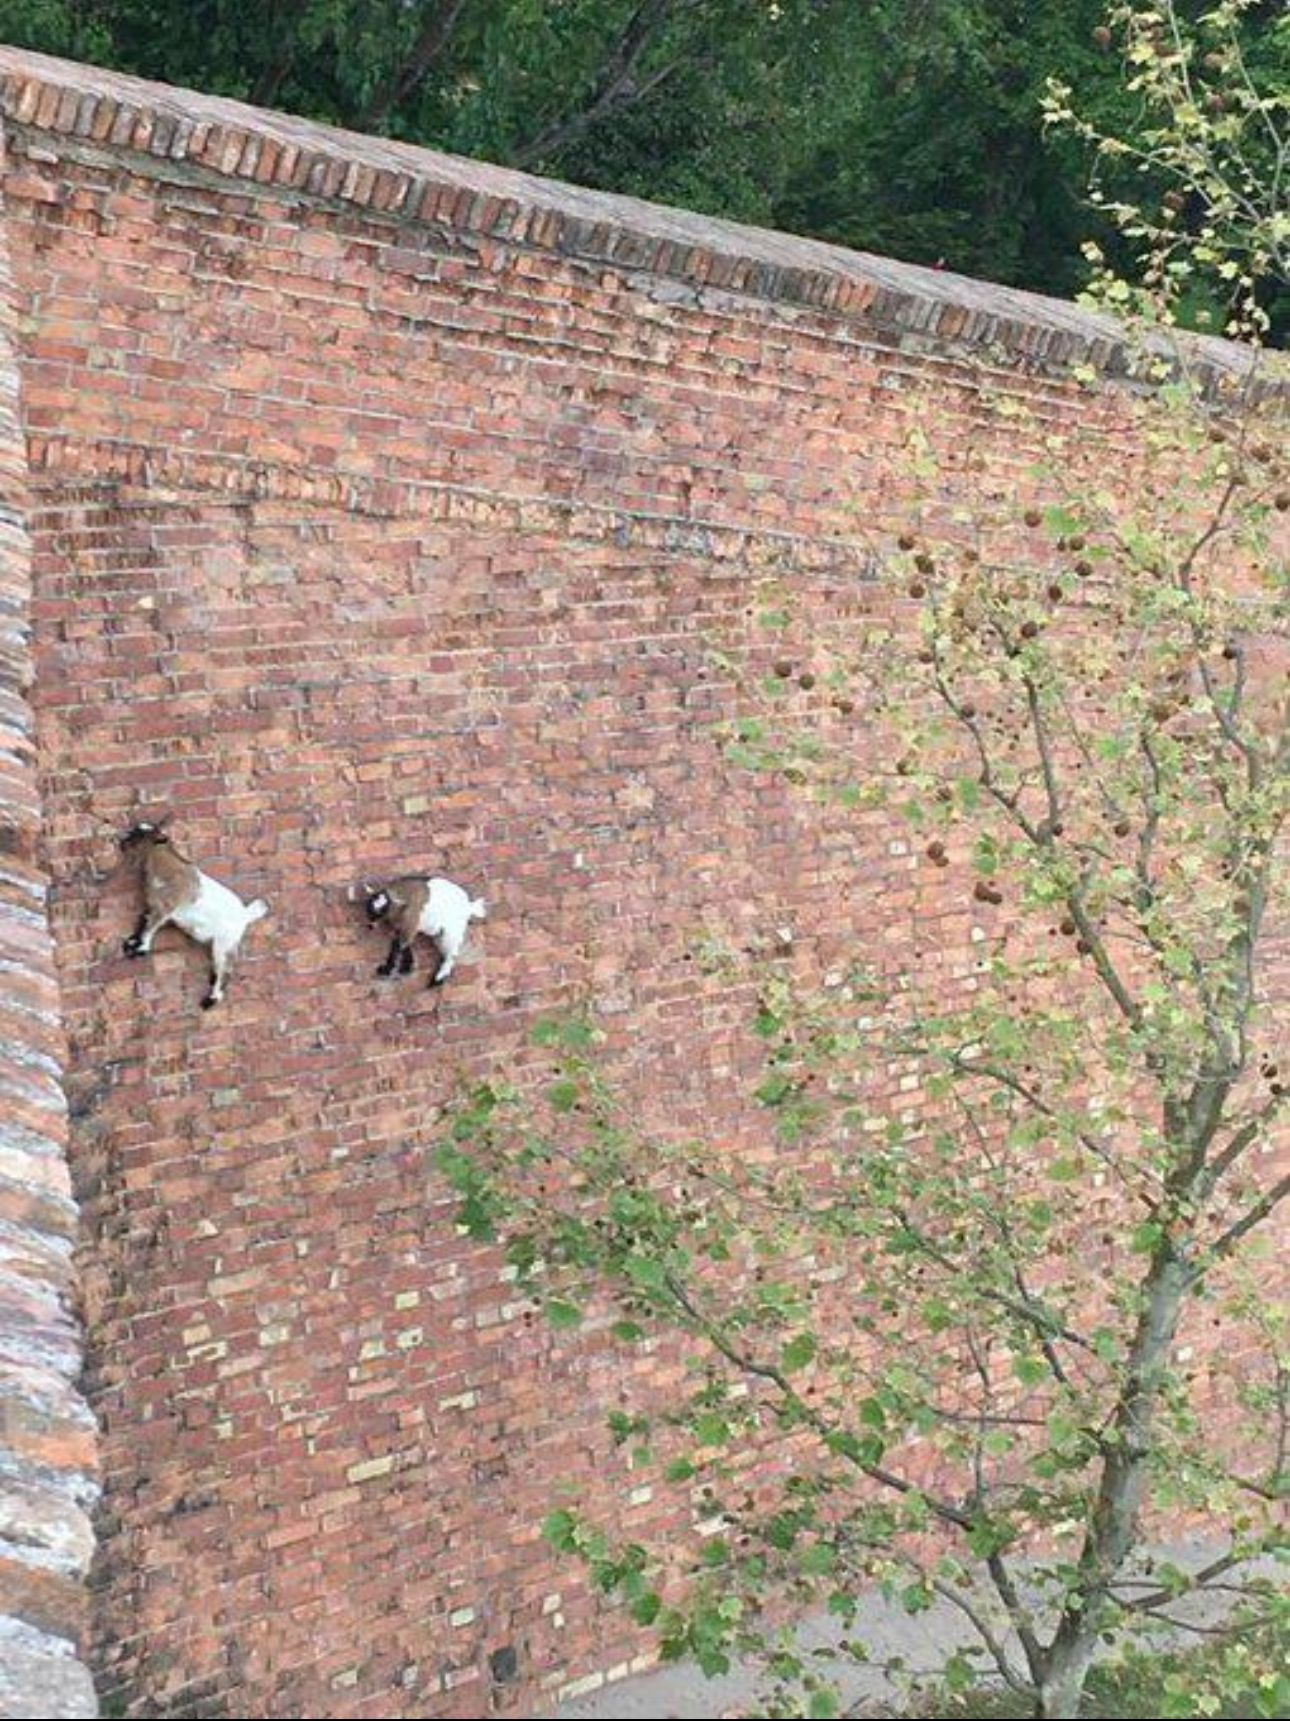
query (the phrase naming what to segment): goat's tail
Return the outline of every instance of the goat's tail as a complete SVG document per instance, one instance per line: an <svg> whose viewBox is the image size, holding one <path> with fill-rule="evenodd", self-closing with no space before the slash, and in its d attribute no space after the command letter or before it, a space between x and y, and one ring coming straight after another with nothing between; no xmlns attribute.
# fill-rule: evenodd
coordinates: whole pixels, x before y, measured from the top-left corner
<svg viewBox="0 0 1290 1721"><path fill-rule="evenodd" d="M269 903L264 899L257 898L246 906L246 924L249 925L264 918L269 913Z"/></svg>
<svg viewBox="0 0 1290 1721"><path fill-rule="evenodd" d="M487 905L486 900L482 899L471 899L468 906L468 920L473 921L484 921L487 917Z"/></svg>

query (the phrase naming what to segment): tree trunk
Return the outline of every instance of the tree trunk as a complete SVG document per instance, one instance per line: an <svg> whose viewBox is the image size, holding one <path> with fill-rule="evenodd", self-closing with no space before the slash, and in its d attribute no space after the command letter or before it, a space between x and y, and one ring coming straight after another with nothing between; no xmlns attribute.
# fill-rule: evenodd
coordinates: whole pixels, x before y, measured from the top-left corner
<svg viewBox="0 0 1290 1721"><path fill-rule="evenodd" d="M1076 1721L1080 1714L1083 1689L1095 1647L1097 1635L1095 1631L1086 1631L1059 1656L1051 1651L1036 1708L1036 1715L1043 1721Z"/></svg>
<svg viewBox="0 0 1290 1721"><path fill-rule="evenodd" d="M1142 1291L1145 1299L1129 1352L1128 1367L1105 1455L1098 1495L1079 1561L1079 1584L1067 1603L1044 1659L1037 1714L1043 1721L1071 1721L1079 1715L1084 1684L1104 1622L1103 1609L1114 1580L1135 1543L1138 1515L1146 1485L1152 1441L1151 1426L1191 1274L1167 1239L1154 1253Z"/></svg>

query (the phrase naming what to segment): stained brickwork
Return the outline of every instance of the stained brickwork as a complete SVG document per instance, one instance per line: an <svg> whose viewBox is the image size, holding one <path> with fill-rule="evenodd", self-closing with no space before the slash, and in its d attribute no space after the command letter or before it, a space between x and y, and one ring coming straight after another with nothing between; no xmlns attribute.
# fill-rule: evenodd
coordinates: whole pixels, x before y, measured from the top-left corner
<svg viewBox="0 0 1290 1721"><path fill-rule="evenodd" d="M567 187L10 51L0 51L11 157L6 178L28 459L41 779L69 1067L73 1168L87 1223L82 1272L104 1471L95 1656L103 1696L130 1714L463 1715L537 1708L642 1651L541 1548L537 1525L567 1483L592 1501L616 1499L623 1474L602 1433L623 1381L609 1346L558 1344L518 1306L496 1259L462 1243L425 1149L439 1110L463 1078L535 1068L532 1021L595 992L619 1074L647 1114L752 1140L757 1121L725 1094L755 1056L745 1031L752 1000L706 972L703 949L789 931L804 975L866 950L877 962L916 959L944 992L971 982L971 908L917 896L911 857L878 815L830 813L722 761L712 726L733 709L728 659L769 666L773 637L759 622L777 581L814 617L820 646L884 596L870 528L899 527L912 507L900 451L912 425L977 442L1004 484L1021 485L1028 452L982 389L1114 447L1117 402L1065 380L1072 358L1115 369L1109 328L1066 305ZM201 958L170 934L147 964L121 958L137 890L104 829L140 805L171 810L180 844L272 914L251 932L225 1008L201 1015ZM476 954L439 994L372 976L381 955L344 895L356 877L411 866L442 867L490 899ZM791 697L867 745L858 721L794 680ZM626 1520L657 1529L674 1506L640 1491Z"/></svg>
<svg viewBox="0 0 1290 1721"><path fill-rule="evenodd" d="M39 860L40 805L30 696L34 673L30 626L31 570L25 452L20 421L17 308L4 234L0 225L0 1716L93 1714L93 1691L78 1653L86 1621L84 1582L93 1545L88 1514L95 1492L94 1420L77 1390L82 1357L72 1256L77 1220L67 1168L67 1115L60 1079L64 1049L47 907L47 876Z"/></svg>

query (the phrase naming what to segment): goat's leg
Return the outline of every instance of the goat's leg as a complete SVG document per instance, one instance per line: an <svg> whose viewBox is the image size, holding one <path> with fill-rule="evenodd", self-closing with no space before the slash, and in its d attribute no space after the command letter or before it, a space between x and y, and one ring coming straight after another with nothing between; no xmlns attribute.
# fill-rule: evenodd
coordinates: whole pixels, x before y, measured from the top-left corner
<svg viewBox="0 0 1290 1721"><path fill-rule="evenodd" d="M377 968L376 973L378 977L389 977L394 974L400 962L403 948L403 940L400 934L395 932L387 959Z"/></svg>
<svg viewBox="0 0 1290 1721"><path fill-rule="evenodd" d="M433 972L429 983L432 988L442 985L452 973L458 956L462 947L463 940L442 935L438 941L441 959L439 965Z"/></svg>
<svg viewBox="0 0 1290 1721"><path fill-rule="evenodd" d="M404 944L399 958L398 971L402 976L413 972L414 962L413 945L409 942Z"/></svg>
<svg viewBox="0 0 1290 1721"><path fill-rule="evenodd" d="M211 962L210 985L208 992L202 1000L202 1009L211 1009L223 1000L229 965L237 946L214 943L211 947Z"/></svg>
<svg viewBox="0 0 1290 1721"><path fill-rule="evenodd" d="M167 913L158 914L146 909L141 915L135 930L123 943L123 952L130 957L140 957L150 952L156 932L169 922L170 917Z"/></svg>

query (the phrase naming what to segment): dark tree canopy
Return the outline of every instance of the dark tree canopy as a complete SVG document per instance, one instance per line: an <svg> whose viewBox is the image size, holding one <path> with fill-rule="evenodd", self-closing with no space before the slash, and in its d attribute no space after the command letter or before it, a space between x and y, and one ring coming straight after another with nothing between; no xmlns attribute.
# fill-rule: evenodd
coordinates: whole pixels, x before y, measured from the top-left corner
<svg viewBox="0 0 1290 1721"><path fill-rule="evenodd" d="M1106 0L183 0L0 0L0 35L5 41L573 180L1066 296L1078 291L1085 269L1078 242L1088 236L1087 155L1072 139L1045 133L1040 102L1046 77L1060 75L1090 118L1123 134L1136 119L1117 56L1095 40ZM1279 4L1270 0L1247 15L1251 65L1270 80L1290 78L1290 30L1278 26Z"/></svg>

